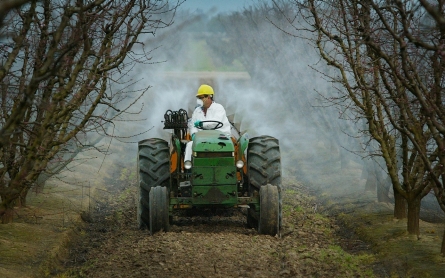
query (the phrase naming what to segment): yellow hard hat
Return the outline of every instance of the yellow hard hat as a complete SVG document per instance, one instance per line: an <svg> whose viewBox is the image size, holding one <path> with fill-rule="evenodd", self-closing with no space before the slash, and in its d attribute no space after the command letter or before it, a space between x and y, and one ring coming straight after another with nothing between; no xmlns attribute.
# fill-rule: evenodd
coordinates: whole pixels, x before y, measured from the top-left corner
<svg viewBox="0 0 445 278"><path fill-rule="evenodd" d="M199 88L196 96L205 95L214 95L214 92L212 87L208 85L204 84L199 87Z"/></svg>

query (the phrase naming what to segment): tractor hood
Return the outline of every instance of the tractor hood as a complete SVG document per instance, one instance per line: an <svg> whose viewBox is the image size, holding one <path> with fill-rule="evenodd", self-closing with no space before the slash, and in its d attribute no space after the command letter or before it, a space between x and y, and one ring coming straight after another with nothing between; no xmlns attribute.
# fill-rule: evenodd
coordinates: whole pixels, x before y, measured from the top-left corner
<svg viewBox="0 0 445 278"><path fill-rule="evenodd" d="M216 130L203 130L196 133L193 144L193 151L196 152L234 152L234 146L232 141L230 137Z"/></svg>

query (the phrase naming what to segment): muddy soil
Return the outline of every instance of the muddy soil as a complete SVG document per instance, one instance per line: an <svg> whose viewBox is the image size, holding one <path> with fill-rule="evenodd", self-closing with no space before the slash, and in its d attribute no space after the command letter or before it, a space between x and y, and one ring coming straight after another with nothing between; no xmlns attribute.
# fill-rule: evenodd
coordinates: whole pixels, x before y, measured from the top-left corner
<svg viewBox="0 0 445 278"><path fill-rule="evenodd" d="M301 185L294 181L285 178L285 189L283 211L283 230L280 236L259 235L255 230L247 228L245 212L239 209L224 210L182 211L175 213L170 231L158 233L151 237L147 231L138 230L136 226L134 194L128 194L118 202L105 201L103 208L93 214L91 218L85 218L88 223L78 229L78 236L71 246L71 255L63 264L63 268L53 269L53 275L63 275L71 277L373 277L376 263L368 245L354 237L352 233L346 233L337 225L335 220L320 214L320 207Z"/></svg>

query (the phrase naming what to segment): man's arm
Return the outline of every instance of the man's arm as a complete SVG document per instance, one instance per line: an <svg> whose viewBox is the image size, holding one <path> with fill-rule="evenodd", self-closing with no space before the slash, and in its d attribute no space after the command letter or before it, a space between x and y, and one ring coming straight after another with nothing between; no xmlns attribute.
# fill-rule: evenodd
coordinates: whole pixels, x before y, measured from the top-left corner
<svg viewBox="0 0 445 278"><path fill-rule="evenodd" d="M196 114L197 114L196 112L196 108L192 114L192 116L190 126L191 126L189 131L191 136L199 130L194 126L194 122L195 123L197 119Z"/></svg>
<svg viewBox="0 0 445 278"><path fill-rule="evenodd" d="M226 112L223 106L221 104L220 107L218 110L218 115L219 117L218 122L219 120L222 124L223 122L223 128L222 126L219 130L225 133L230 134L231 130L230 124L226 115Z"/></svg>

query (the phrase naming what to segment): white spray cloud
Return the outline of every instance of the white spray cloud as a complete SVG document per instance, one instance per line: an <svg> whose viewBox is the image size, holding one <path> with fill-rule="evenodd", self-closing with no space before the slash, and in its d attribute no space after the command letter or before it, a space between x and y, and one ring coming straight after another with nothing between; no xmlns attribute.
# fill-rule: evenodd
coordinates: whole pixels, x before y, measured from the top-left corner
<svg viewBox="0 0 445 278"><path fill-rule="evenodd" d="M134 79L144 78L138 85L140 87L151 86L140 102L144 102L144 109L138 117L145 121L123 123L118 126L119 134L137 134L150 128L148 132L127 140L132 142L155 137L169 141L171 130L163 130L164 113L168 110L184 109L191 112L196 104L195 95L200 84L209 81L214 85L216 101L224 106L228 115L235 114L235 122L241 124L241 131L247 131L250 137L267 135L279 138L282 156L310 157L316 159L326 159L317 154L330 147L320 139L333 130L337 130L336 136L343 133L338 131L339 121L338 117L330 117L323 135L319 127L313 125L310 119L317 119L315 112L333 115L332 110L324 110L319 105L317 91L328 94L334 89L308 66L318 63L319 58L305 42L296 38L290 38L280 46L280 52L273 54L280 63L284 63L282 72L275 72L273 67L267 67L261 62L262 56L250 61L255 67L254 71L262 76L261 80L250 78L247 73L195 72L183 71L190 67L190 62L199 60L202 53L196 53L187 42L191 38L181 30L181 35L169 34L161 42L154 40L151 46L160 47L152 52L153 61L166 61L158 64L140 65L134 72ZM282 36L282 32L266 21L261 26L263 33ZM129 159L135 160L137 151L136 143L125 145ZM303 99L307 99L306 107L301 107ZM260 39L269 39L266 36Z"/></svg>

